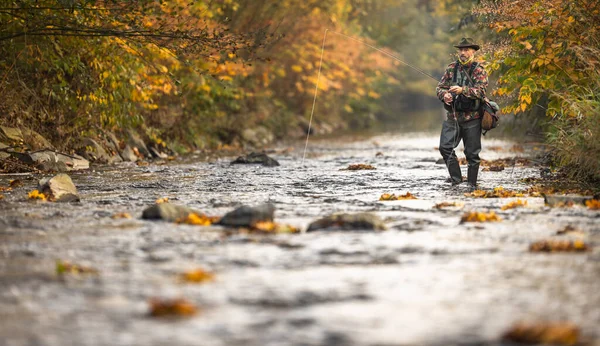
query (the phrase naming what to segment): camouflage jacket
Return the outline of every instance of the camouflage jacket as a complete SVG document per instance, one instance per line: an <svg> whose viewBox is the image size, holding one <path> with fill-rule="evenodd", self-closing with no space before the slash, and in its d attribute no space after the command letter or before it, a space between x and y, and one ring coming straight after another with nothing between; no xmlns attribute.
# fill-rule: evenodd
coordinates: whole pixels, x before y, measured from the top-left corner
<svg viewBox="0 0 600 346"><path fill-rule="evenodd" d="M438 84L436 89L437 97L443 102L444 95L453 84L455 66L458 64L456 84L463 87L463 94L468 97L473 99L478 98L482 100L485 98L488 85L488 78L487 73L483 67L478 63L471 76L474 85L471 85L467 74L471 67L470 65L463 66L458 63L458 61L455 61L448 65L443 76ZM477 110L473 112L456 112L459 121L467 121L472 119L476 119L482 117ZM448 120L455 120L454 112L448 110L447 115Z"/></svg>

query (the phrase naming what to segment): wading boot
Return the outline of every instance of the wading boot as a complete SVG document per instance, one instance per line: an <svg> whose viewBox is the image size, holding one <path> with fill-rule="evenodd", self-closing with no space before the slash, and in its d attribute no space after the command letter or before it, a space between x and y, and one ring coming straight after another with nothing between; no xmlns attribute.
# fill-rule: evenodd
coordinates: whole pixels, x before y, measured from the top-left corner
<svg viewBox="0 0 600 346"><path fill-rule="evenodd" d="M452 184L452 185L456 185L461 183L462 181L462 175L460 167L458 161L454 159L450 158L449 158L446 164L449 172Z"/></svg>
<svg viewBox="0 0 600 346"><path fill-rule="evenodd" d="M477 181L479 169L479 165L475 165L477 166L469 166L468 168L467 175L467 179L470 189L473 190L477 189Z"/></svg>

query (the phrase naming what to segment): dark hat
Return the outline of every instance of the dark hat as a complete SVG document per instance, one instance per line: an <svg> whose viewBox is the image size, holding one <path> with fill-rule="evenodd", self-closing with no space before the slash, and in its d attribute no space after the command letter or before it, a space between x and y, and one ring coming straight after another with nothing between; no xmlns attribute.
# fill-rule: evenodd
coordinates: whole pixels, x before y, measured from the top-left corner
<svg viewBox="0 0 600 346"><path fill-rule="evenodd" d="M471 38L462 38L460 42L456 45L454 45L454 47L459 48L472 48L476 50L480 50L480 46L474 43L473 39Z"/></svg>

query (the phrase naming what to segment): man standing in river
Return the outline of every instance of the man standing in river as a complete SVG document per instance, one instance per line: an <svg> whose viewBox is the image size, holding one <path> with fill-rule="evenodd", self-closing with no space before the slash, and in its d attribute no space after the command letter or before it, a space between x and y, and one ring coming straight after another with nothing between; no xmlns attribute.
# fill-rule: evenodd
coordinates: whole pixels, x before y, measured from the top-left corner
<svg viewBox="0 0 600 346"><path fill-rule="evenodd" d="M460 42L455 46L458 50L458 60L449 64L436 89L437 96L442 101L447 112L447 120L444 121L440 138L439 150L447 166L452 184L456 185L462 183L462 173L454 150L463 139L464 151L468 163L467 180L472 189L476 188L480 162L479 154L481 150L481 116L479 111L485 97L488 84L487 73L481 64L474 61L475 52L481 48L470 38L462 38Z"/></svg>

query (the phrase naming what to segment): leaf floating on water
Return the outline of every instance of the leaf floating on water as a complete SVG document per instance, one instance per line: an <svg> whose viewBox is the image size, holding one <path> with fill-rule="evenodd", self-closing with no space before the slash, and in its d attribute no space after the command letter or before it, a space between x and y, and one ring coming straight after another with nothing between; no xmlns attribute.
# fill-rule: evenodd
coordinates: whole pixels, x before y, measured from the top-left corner
<svg viewBox="0 0 600 346"><path fill-rule="evenodd" d="M521 207L527 206L527 202L528 201L524 200L516 199L518 200L509 203L501 207L501 210L506 210Z"/></svg>
<svg viewBox="0 0 600 346"><path fill-rule="evenodd" d="M503 165L492 165L488 167L486 167L482 170L485 172L487 171L498 172L503 171L505 168L505 166Z"/></svg>
<svg viewBox="0 0 600 346"><path fill-rule="evenodd" d="M0 186L0 192L5 192L12 191L12 187L6 187Z"/></svg>
<svg viewBox="0 0 600 346"><path fill-rule="evenodd" d="M556 235L564 235L580 237L584 237L586 234L580 230L570 225L567 225L566 227L558 231L557 231Z"/></svg>
<svg viewBox="0 0 600 346"><path fill-rule="evenodd" d="M580 334L579 328L571 323L563 322L548 323L544 322L536 323L527 323L521 322L514 325L503 335L503 339L508 341L531 344L543 344L566 345L575 345L579 342Z"/></svg>
<svg viewBox="0 0 600 346"><path fill-rule="evenodd" d="M196 306L190 302L182 298L168 299L153 298L149 300L150 310L149 315L155 317L174 316L187 317L192 316L196 314L198 310Z"/></svg>
<svg viewBox="0 0 600 346"><path fill-rule="evenodd" d="M208 226L218 221L220 217L210 217L203 214L191 213L190 213L184 218L176 220L176 223L181 224L197 225L204 226Z"/></svg>
<svg viewBox="0 0 600 346"><path fill-rule="evenodd" d="M111 216L112 219L131 219L132 217L129 213L125 212L119 212L121 213L117 213Z"/></svg>
<svg viewBox="0 0 600 346"><path fill-rule="evenodd" d="M589 200L585 201L585 205L591 210L600 210L600 200L594 199Z"/></svg>
<svg viewBox="0 0 600 346"><path fill-rule="evenodd" d="M9 185L11 188L22 187L24 185L22 181L18 179L14 179L9 181Z"/></svg>
<svg viewBox="0 0 600 346"><path fill-rule="evenodd" d="M68 274L94 274L94 275L99 273L97 269L70 263L70 262L60 260L56 260L56 270L57 274L61 275Z"/></svg>
<svg viewBox="0 0 600 346"><path fill-rule="evenodd" d="M169 202L169 198L167 197L162 197L164 198L160 198L155 201L156 204L167 203Z"/></svg>
<svg viewBox="0 0 600 346"><path fill-rule="evenodd" d="M442 202L435 205L434 208L439 209L445 208L448 207L457 207L462 208L464 205L464 203L458 202Z"/></svg>
<svg viewBox="0 0 600 346"><path fill-rule="evenodd" d="M460 223L471 222L498 222L503 220L494 213L493 211L488 213L482 212L469 212L464 214L461 219Z"/></svg>
<svg viewBox="0 0 600 346"><path fill-rule="evenodd" d="M542 240L530 244L529 249L530 252L584 252L589 249L588 245L582 240Z"/></svg>
<svg viewBox="0 0 600 346"><path fill-rule="evenodd" d="M513 191L504 189L502 186L497 186L492 191L478 190L474 190L473 192L464 194L465 197L486 198L499 198L520 197L525 197L524 193L522 192Z"/></svg>
<svg viewBox="0 0 600 346"><path fill-rule="evenodd" d="M201 283L206 282L213 281L215 276L213 273L206 271L203 269L199 268L194 270L188 271L180 275L181 280L186 282L195 283Z"/></svg>
<svg viewBox="0 0 600 346"><path fill-rule="evenodd" d="M413 200L418 198L416 197L409 192L405 193L407 194L402 195L388 194L386 193L381 195L379 200L382 201L404 200Z"/></svg>
<svg viewBox="0 0 600 346"><path fill-rule="evenodd" d="M350 171L359 170L373 170L377 169L373 166L368 164L350 164L345 170L352 170ZM341 169L343 170L345 169Z"/></svg>
<svg viewBox="0 0 600 346"><path fill-rule="evenodd" d="M33 200L37 199L45 201L47 201L47 197L45 194L41 193L36 189L28 193L28 198Z"/></svg>

